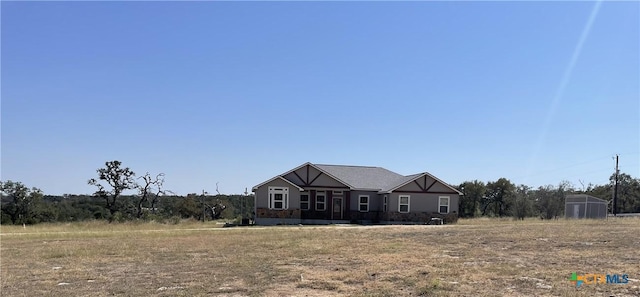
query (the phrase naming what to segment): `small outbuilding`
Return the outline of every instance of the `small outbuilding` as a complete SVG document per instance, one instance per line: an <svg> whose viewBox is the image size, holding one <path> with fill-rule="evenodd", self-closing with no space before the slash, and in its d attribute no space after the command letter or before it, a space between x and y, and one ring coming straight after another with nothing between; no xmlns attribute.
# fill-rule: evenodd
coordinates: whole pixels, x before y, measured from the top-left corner
<svg viewBox="0 0 640 297"><path fill-rule="evenodd" d="M607 217L608 201L592 196L584 194L573 194L565 196L565 218L569 218L580 219L584 218L593 219L604 219Z"/></svg>

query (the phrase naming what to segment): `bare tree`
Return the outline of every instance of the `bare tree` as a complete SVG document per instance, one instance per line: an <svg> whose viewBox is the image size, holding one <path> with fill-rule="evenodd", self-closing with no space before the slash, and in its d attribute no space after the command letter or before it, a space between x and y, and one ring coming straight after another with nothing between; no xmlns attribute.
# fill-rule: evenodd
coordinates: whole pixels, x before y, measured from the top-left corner
<svg viewBox="0 0 640 297"><path fill-rule="evenodd" d="M221 218L222 212L226 207L225 205L221 204L221 203L220 199L216 199L218 200L213 204L209 204L207 203L203 204L210 210L211 214L212 220L216 220Z"/></svg>
<svg viewBox="0 0 640 297"><path fill-rule="evenodd" d="M212 220L214 220L219 219L222 214L222 210L226 209L226 206L220 203L220 199L216 199L216 200L215 204L211 205L206 205L211 211ZM216 182L216 189L217 195L221 195L220 191L219 190L219 182Z"/></svg>
<svg viewBox="0 0 640 297"><path fill-rule="evenodd" d="M97 197L103 199L106 203L106 208L110 211L111 217L119 210L118 199L124 191L135 187L135 181L134 179L135 173L127 167L121 168L121 162L116 160L112 161L105 162L105 168L101 168L97 170L98 175L98 179L93 178L88 181L89 185L97 186L98 190L93 194ZM103 185L101 181L105 182L107 186Z"/></svg>
<svg viewBox="0 0 640 297"><path fill-rule="evenodd" d="M141 218L143 213L142 209L144 204L150 201L149 197L153 197L151 205L152 211L153 211L157 202L159 195L163 193L162 187L164 182L164 173L157 174L154 179L148 171L146 174L138 178L143 183L137 183L135 186L138 190L137 210L136 217Z"/></svg>
<svg viewBox="0 0 640 297"><path fill-rule="evenodd" d="M155 192L152 197L150 205L151 209L151 212L155 214L157 211L157 205L159 201L160 196L163 196L167 194L176 195L178 195L177 194L170 190L164 189L162 188L162 184L164 181L164 179L162 179L160 184L157 187Z"/></svg>

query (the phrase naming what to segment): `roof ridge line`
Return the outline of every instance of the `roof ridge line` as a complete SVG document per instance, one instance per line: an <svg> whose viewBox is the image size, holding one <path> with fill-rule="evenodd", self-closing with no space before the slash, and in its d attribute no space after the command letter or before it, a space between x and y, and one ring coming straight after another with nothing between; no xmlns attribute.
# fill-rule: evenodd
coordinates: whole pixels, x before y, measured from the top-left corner
<svg viewBox="0 0 640 297"><path fill-rule="evenodd" d="M315 165L326 166L333 166L350 167L354 167L371 168L378 168L387 169L379 166L372 166L354 165L348 165L330 164L325 164L311 163Z"/></svg>

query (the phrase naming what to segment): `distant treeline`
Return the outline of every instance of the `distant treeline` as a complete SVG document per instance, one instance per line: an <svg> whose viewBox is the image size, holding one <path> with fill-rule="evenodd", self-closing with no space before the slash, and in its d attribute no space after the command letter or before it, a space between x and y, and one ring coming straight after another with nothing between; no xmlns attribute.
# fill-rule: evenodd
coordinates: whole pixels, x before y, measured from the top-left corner
<svg viewBox="0 0 640 297"><path fill-rule="evenodd" d="M44 195L39 188L29 188L20 182L8 181L0 181L1 203L1 215L0 220L2 224L32 224L44 222L64 222L102 219L110 221L143 220L152 220L160 222L176 222L190 217L199 220L214 220L219 219L236 220L241 224L243 218L252 218L254 200L252 196L234 195L211 195L207 193L179 196L164 187L165 174L161 173L153 175L148 172L140 176L127 167L123 167L119 160L105 162L105 167L97 169L97 178L92 178L87 181L88 184L96 187L96 192L91 195L68 195L60 196ZM135 193L130 195L125 195L126 191Z"/></svg>
<svg viewBox="0 0 640 297"><path fill-rule="evenodd" d="M460 217L492 216L496 217L511 216L520 219L527 217L539 217L543 219L550 219L564 216L565 195L570 194L585 194L611 201L614 195L615 175L611 175L609 184L601 185L588 185L580 189L568 182L562 182L557 185L551 185L535 188L524 185L516 185L506 178L501 178L496 181L486 183L477 180L465 182L456 187L464 194L460 200ZM640 178L634 178L627 174L622 173L618 175L617 208L616 213L640 213ZM612 213L613 203L609 203L609 209Z"/></svg>
<svg viewBox="0 0 640 297"><path fill-rule="evenodd" d="M132 195L124 195L119 198L119 210L112 215L105 205L104 201L91 195L72 195L56 196L35 194L18 202L8 195L2 195L2 209L1 224L32 224L46 222L67 222L91 220L108 220L112 221L141 220L151 220L165 223L176 223L182 219L192 218L198 220L204 220L223 219L231 221L238 220L242 217L248 218L252 216L254 201L253 196L233 195L200 195L192 194L185 196L160 196L154 209L147 205L142 208L142 216L138 219L136 204L140 198Z"/></svg>
<svg viewBox="0 0 640 297"><path fill-rule="evenodd" d="M105 163L105 167L97 170L98 178L89 179L88 184L96 187L96 192L92 195L72 195L58 196L44 195L39 188L29 188L20 182L8 181L0 181L1 203L1 224L32 224L44 222L66 222L98 219L112 221L141 220L152 220L160 222L177 222L183 219L212 220L219 219L236 220L239 224L243 218L253 218L254 200L253 196L236 195L211 195L207 193L179 196L164 188L164 173L153 175L147 173L139 177L127 167L122 167L120 161L110 161ZM458 216L463 217L490 216L495 217L513 216L514 218L537 217L544 219L556 218L564 215L564 199L567 194L583 193L611 201L613 195L616 176L612 174L609 185L589 185L585 188L577 189L568 182L536 188L512 183L509 179L503 178L487 183L477 180L465 182L455 187L464 194L460 200ZM621 172L617 178L618 184L616 213L640 213L640 179ZM132 191L136 194L124 195Z"/></svg>

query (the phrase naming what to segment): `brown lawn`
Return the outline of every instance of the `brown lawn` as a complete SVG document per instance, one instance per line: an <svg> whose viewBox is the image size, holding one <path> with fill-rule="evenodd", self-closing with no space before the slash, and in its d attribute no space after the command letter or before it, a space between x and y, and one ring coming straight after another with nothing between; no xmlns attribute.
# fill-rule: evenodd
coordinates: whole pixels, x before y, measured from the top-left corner
<svg viewBox="0 0 640 297"><path fill-rule="evenodd" d="M439 226L314 226L220 228L216 225L191 222L176 225L144 224L108 224L99 222L18 227L2 226L0 240L1 296L392 296L640 296L640 219L627 218L604 221L523 221L481 219L462 221L455 225ZM578 289L568 281L571 273L628 274L629 284L587 284Z"/></svg>

